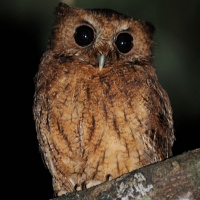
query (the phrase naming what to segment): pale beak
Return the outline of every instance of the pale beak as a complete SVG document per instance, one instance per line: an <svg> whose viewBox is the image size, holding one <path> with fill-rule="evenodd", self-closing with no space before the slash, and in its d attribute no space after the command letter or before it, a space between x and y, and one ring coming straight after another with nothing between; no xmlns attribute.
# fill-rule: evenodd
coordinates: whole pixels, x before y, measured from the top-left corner
<svg viewBox="0 0 200 200"><path fill-rule="evenodd" d="M106 58L107 57L103 54L102 53L99 57L99 71L101 71L104 66Z"/></svg>

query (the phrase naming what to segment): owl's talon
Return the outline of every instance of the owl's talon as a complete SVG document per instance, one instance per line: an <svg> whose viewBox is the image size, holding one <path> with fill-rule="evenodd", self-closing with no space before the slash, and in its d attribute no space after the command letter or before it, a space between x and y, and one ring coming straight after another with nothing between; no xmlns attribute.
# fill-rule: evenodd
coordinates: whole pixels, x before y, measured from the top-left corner
<svg viewBox="0 0 200 200"><path fill-rule="evenodd" d="M111 181L113 178L111 174L108 174L107 177L107 181Z"/></svg>
<svg viewBox="0 0 200 200"><path fill-rule="evenodd" d="M81 185L77 184L76 183L74 190L77 191L81 191L82 189Z"/></svg>
<svg viewBox="0 0 200 200"><path fill-rule="evenodd" d="M94 180L91 180L84 182L84 185L86 189L96 186L102 183L102 181Z"/></svg>

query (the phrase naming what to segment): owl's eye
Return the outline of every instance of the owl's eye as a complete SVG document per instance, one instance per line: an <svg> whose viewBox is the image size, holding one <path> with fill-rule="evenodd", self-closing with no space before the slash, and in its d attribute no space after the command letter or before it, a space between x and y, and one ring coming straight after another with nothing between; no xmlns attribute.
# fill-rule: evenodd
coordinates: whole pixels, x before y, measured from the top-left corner
<svg viewBox="0 0 200 200"><path fill-rule="evenodd" d="M77 44L82 47L88 46L94 39L94 32L92 28L86 25L82 25L82 26L77 27L75 32L74 34L74 38Z"/></svg>
<svg viewBox="0 0 200 200"><path fill-rule="evenodd" d="M115 43L118 49L121 53L128 53L133 47L133 38L129 33L123 32L125 33L121 33L118 35L116 40Z"/></svg>

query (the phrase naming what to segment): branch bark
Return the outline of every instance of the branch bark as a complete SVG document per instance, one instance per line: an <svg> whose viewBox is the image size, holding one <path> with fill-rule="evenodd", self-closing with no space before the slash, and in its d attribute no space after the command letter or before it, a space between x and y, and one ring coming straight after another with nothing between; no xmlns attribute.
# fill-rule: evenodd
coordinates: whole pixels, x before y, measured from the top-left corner
<svg viewBox="0 0 200 200"><path fill-rule="evenodd" d="M109 200L176 200L200 200L200 149L197 149L168 159L136 170L131 172L111 181L109 181L95 187L83 191L71 193L54 199L53 200Z"/></svg>

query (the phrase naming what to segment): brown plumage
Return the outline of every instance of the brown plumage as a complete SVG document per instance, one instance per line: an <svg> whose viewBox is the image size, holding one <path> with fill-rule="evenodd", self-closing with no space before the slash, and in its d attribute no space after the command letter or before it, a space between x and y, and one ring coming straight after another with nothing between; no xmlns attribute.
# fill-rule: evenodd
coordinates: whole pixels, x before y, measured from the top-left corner
<svg viewBox="0 0 200 200"><path fill-rule="evenodd" d="M43 56L38 72L35 78L36 88L34 99L34 115L40 148L43 154L45 162L53 177L54 191L59 195L76 190L87 188L105 181L146 165L162 160L172 155L171 149L174 139L172 113L170 104L167 94L158 82L152 58L152 34L153 28L150 24L139 21L114 11L105 9L99 9L85 10L72 8L62 3L57 8L57 18L47 51Z"/></svg>

